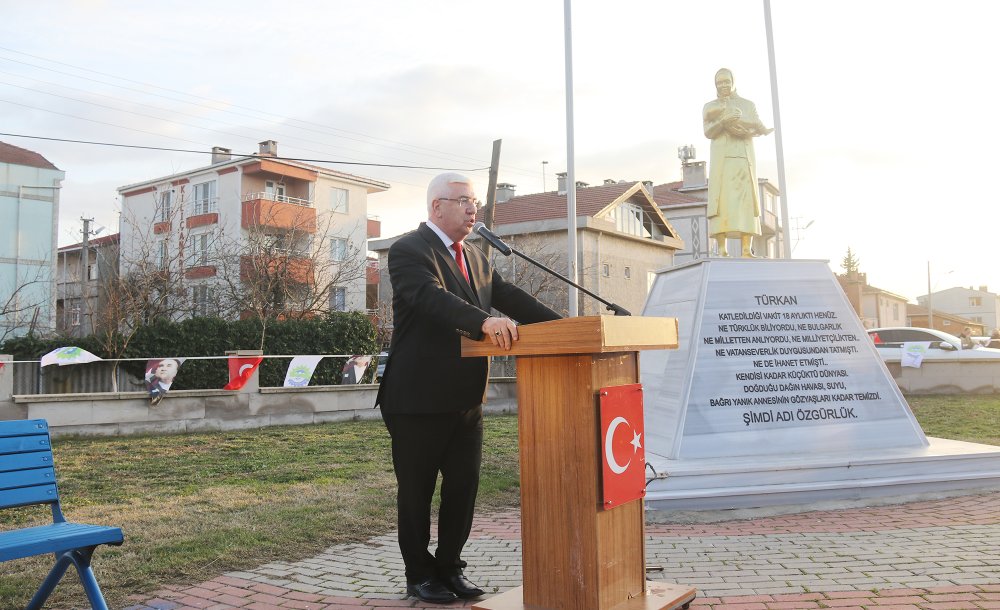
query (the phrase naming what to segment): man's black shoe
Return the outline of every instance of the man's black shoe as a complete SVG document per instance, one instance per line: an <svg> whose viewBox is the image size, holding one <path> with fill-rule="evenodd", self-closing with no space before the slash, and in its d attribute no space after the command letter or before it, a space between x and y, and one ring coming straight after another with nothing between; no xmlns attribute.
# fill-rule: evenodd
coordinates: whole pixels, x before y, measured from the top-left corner
<svg viewBox="0 0 1000 610"><path fill-rule="evenodd" d="M456 600L456 595L439 580L431 578L420 583L407 585L407 594L426 602L435 603L448 603Z"/></svg>
<svg viewBox="0 0 1000 610"><path fill-rule="evenodd" d="M447 576L442 578L445 587L460 598L466 599L470 599L482 596L485 592L472 583L462 574L455 574L457 575Z"/></svg>

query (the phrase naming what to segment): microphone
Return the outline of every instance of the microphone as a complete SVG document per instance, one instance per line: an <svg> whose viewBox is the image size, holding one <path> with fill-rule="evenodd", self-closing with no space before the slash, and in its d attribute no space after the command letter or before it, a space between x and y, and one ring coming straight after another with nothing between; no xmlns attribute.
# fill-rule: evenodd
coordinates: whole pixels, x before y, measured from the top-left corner
<svg viewBox="0 0 1000 610"><path fill-rule="evenodd" d="M480 221L475 223L473 230L475 232L489 243L496 249L505 256L510 256L513 250L498 236L487 228L484 223Z"/></svg>
<svg viewBox="0 0 1000 610"><path fill-rule="evenodd" d="M628 316L632 314L620 306L604 299L541 263L513 248L507 244L498 236L487 228L484 223L480 221L473 226L473 231L485 240L499 252L505 256L509 256L513 253L552 275L573 286L588 295L606 305L606 309L613 312L617 316Z"/></svg>

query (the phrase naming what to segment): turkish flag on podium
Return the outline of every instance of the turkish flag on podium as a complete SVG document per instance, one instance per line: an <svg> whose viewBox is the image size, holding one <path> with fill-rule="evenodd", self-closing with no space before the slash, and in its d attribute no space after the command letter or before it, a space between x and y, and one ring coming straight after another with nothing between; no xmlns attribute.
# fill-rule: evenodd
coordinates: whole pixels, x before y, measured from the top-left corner
<svg viewBox="0 0 1000 610"><path fill-rule="evenodd" d="M601 388L599 392L600 400L602 458L603 473L602 484L604 507L609 509L645 496L645 469L643 404L641 383Z"/></svg>
<svg viewBox="0 0 1000 610"><path fill-rule="evenodd" d="M260 356L250 357L230 356L228 359L229 381L224 387L225 390L239 390L246 384L264 359Z"/></svg>

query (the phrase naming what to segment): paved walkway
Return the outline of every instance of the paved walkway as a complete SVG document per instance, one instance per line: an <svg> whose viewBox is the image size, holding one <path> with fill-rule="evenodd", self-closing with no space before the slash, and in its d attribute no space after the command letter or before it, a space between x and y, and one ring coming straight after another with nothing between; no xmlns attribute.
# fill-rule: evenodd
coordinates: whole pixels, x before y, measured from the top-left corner
<svg viewBox="0 0 1000 610"><path fill-rule="evenodd" d="M932 609L1000 609L1000 491L982 495L957 497L889 506L830 510L703 524L651 524L647 526L647 566L650 578L697 587L699 591L692 608L746 610L827 608ZM156 599L136 599L130 610L310 610L462 607L462 603L426 606L404 596L401 561L394 534L371 539L367 543L336 546L319 555L299 562L266 564L248 572L234 572L191 587L171 587L158 592ZM464 556L471 566L465 571L470 579L493 594L520 585L520 524L517 512L482 515L476 522Z"/></svg>

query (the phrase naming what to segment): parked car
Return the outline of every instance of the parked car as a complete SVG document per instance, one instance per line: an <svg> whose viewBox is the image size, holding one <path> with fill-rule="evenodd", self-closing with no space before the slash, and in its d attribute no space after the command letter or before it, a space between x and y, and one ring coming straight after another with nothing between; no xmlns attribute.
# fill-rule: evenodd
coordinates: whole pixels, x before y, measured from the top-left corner
<svg viewBox="0 0 1000 610"><path fill-rule="evenodd" d="M911 327L887 327L871 329L868 333L883 360L901 360L902 344L908 342L930 342L929 348L924 356L924 360L937 360L952 361L988 359L1000 359L1000 349L996 349L979 346L963 349L961 339L948 333L934 329Z"/></svg>

